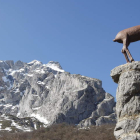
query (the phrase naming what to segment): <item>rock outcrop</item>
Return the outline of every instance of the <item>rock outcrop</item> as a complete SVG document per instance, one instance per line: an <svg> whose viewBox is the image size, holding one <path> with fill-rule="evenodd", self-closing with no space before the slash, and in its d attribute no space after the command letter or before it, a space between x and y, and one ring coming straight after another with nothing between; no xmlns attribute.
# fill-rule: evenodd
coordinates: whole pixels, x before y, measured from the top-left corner
<svg viewBox="0 0 140 140"><path fill-rule="evenodd" d="M92 124L96 125L100 125L106 123L115 123L116 121L114 110L115 104L114 97L104 91L102 87L102 82L97 79L69 73L64 71L58 62L54 62L52 61L47 64L43 64L39 61L35 60L29 63L26 63L19 61L15 63L12 61L0 61L0 109L2 113L9 114L22 118L27 117L34 117L46 125L50 125L56 123L60 123L64 122L72 124L78 124L79 127L87 127Z"/></svg>
<svg viewBox="0 0 140 140"><path fill-rule="evenodd" d="M134 62L132 63L128 63L124 65L119 66L115 68L111 71L111 77L113 78L114 82L118 83L118 86L116 96L117 101L116 105L117 121L116 127L114 131L114 134L117 140L140 140L140 62Z"/></svg>

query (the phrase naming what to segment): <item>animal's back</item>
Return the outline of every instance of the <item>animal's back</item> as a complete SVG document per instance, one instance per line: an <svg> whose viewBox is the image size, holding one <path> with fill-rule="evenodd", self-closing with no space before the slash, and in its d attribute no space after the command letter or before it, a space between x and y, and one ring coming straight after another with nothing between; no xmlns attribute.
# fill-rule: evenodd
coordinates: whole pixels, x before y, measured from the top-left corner
<svg viewBox="0 0 140 140"><path fill-rule="evenodd" d="M116 36L114 40L120 43L122 43L122 39L123 41L124 37L125 39L128 34L129 39L130 42L134 42L140 40L140 25L136 25L138 26L131 27L123 30L119 32Z"/></svg>
<svg viewBox="0 0 140 140"><path fill-rule="evenodd" d="M140 25L136 25L138 26L134 26L123 30L120 32L124 32L131 36L134 35L139 34L140 32Z"/></svg>

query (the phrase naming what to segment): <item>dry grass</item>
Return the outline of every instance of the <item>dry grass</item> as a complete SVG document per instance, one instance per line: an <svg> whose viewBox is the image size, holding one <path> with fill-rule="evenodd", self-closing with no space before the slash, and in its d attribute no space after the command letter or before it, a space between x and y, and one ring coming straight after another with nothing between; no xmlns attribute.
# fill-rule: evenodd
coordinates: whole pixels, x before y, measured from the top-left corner
<svg viewBox="0 0 140 140"><path fill-rule="evenodd" d="M89 129L82 129L78 130L77 127L73 126L74 125L60 124L56 124L44 129L37 130L32 132L20 133L13 133L15 134L7 133L3 133L2 137L0 137L0 140L115 140L114 136L113 135L114 125L109 125L97 126L93 126Z"/></svg>

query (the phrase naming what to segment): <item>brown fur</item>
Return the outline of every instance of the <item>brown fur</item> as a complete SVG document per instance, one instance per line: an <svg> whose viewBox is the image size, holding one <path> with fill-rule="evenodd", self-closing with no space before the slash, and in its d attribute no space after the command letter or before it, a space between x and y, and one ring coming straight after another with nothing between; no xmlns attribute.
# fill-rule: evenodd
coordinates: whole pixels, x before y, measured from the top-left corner
<svg viewBox="0 0 140 140"><path fill-rule="evenodd" d="M129 60L130 58L131 63L133 61L135 60L133 59L131 54L130 53L128 49L129 44L132 42L134 42L140 40L140 25L136 26L126 29L123 30L118 33L113 41L115 42L122 43L123 43L122 53L123 53L125 57L127 62L129 62ZM128 60L128 55L129 57L129 58Z"/></svg>

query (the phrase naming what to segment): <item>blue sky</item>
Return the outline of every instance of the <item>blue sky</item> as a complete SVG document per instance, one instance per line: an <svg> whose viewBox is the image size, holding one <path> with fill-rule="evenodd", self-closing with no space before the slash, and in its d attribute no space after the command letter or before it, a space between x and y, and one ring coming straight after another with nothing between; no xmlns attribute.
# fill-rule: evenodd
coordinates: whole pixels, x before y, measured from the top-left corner
<svg viewBox="0 0 140 140"><path fill-rule="evenodd" d="M29 62L33 60L38 60L44 63L48 63L50 61L57 61L60 63L64 70L69 72L73 74L79 74L95 78L102 80L105 91L110 93L115 97L117 85L112 80L110 76L110 71L115 67L122 64L126 63L125 59L121 52L122 44L112 42L118 32L124 29L140 24L140 7L139 9L140 1L138 0L134 1L130 0L119 0L115 1L111 0L51 0L0 0L0 60L13 60L15 61L20 60L25 62ZM130 44L130 51L135 60L138 61L140 60L140 42L137 42Z"/></svg>

